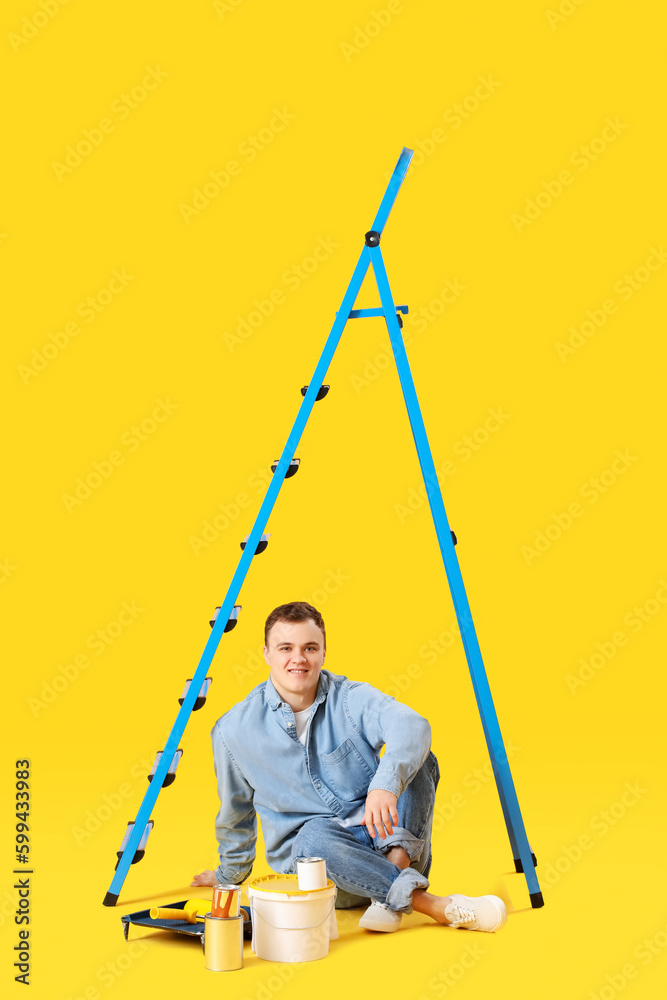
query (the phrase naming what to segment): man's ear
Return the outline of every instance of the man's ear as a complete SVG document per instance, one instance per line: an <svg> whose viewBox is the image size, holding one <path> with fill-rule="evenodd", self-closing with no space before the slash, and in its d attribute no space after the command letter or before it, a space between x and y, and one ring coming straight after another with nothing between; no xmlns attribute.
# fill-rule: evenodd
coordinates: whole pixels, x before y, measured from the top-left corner
<svg viewBox="0 0 667 1000"><path fill-rule="evenodd" d="M270 666L270 663L267 656L268 651L268 647L265 645L263 648L263 652L266 664Z"/></svg>

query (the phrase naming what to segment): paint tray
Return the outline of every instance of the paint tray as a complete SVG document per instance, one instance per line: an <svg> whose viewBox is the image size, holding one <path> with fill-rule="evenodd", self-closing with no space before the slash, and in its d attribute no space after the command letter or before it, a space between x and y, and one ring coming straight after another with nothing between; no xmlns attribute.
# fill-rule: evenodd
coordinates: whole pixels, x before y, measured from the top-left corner
<svg viewBox="0 0 667 1000"><path fill-rule="evenodd" d="M204 932L204 924L203 920L193 924L186 921L159 919L150 918L150 907L133 913L124 914L121 918L125 939L128 940L129 928L130 924L151 928L157 928L197 937L203 942ZM242 906L240 908L245 914L248 919L244 919L244 938L251 940L251 934L250 907ZM176 909L182 909L188 900L182 900L177 902L161 904Z"/></svg>

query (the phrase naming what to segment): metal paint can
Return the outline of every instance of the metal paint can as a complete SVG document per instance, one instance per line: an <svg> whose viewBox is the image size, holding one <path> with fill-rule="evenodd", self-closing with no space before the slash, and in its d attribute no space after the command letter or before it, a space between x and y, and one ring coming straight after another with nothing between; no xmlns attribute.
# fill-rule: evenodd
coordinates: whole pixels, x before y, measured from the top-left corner
<svg viewBox="0 0 667 1000"><path fill-rule="evenodd" d="M205 915L204 953L205 957L205 968L210 971L235 971L243 968L243 915L226 918L214 917L210 913Z"/></svg>
<svg viewBox="0 0 667 1000"><path fill-rule="evenodd" d="M229 883L218 883L213 889L211 909L211 916L218 918L224 918L237 917L240 913L240 886Z"/></svg>
<svg viewBox="0 0 667 1000"><path fill-rule="evenodd" d="M297 867L297 873L299 890L304 891L310 891L322 889L327 886L326 864L325 859L318 857L302 857L296 859Z"/></svg>

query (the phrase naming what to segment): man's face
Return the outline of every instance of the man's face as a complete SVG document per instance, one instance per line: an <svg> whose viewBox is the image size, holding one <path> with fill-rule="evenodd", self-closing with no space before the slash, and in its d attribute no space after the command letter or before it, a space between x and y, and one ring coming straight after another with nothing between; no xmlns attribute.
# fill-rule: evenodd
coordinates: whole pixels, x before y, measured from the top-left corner
<svg viewBox="0 0 667 1000"><path fill-rule="evenodd" d="M278 622L271 628L268 638L268 646L264 646L264 655L267 663L271 668L270 676L274 686L283 699L296 711L307 708L313 703L325 654L322 630L310 619L304 622Z"/></svg>

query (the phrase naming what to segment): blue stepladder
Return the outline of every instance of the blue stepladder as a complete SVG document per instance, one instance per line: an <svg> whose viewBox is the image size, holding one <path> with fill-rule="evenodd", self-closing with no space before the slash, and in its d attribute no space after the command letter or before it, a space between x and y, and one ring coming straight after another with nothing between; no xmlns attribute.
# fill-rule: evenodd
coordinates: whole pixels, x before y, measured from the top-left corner
<svg viewBox="0 0 667 1000"><path fill-rule="evenodd" d="M273 475L249 535L241 542L242 554L224 599L211 624L212 629L196 669L180 698L181 706L165 746L157 756L146 791L134 822L129 823L119 852L114 876L103 903L114 907L130 867L144 856L148 836L154 824L151 815L161 789L172 783L183 751L177 747L192 712L203 706L212 679L206 676L223 634L235 626L242 606L235 604L253 557L266 549L270 536L264 530L284 480L297 473L300 459L293 457L315 402L327 396L330 386L322 384L348 319L381 316L385 318L438 541L460 631L517 872L524 872L532 908L544 906L535 870L536 860L529 845L455 549L456 539L449 525L401 333L401 314L408 314L408 306L394 304L380 247L382 233L413 156L413 150L403 148L370 231L366 233L364 246L310 382L300 390L303 398L280 459L272 464ZM354 309L356 298L370 266L374 273L382 307Z"/></svg>

